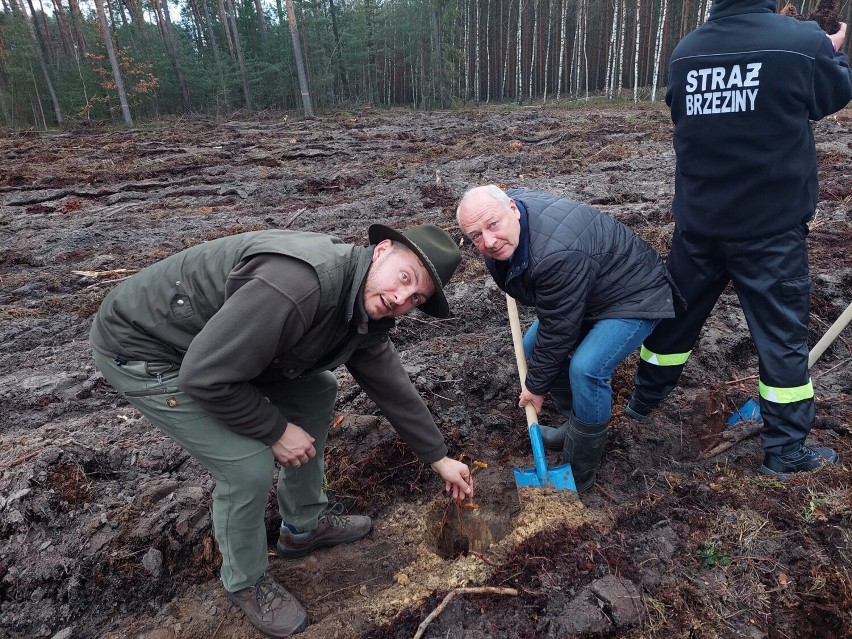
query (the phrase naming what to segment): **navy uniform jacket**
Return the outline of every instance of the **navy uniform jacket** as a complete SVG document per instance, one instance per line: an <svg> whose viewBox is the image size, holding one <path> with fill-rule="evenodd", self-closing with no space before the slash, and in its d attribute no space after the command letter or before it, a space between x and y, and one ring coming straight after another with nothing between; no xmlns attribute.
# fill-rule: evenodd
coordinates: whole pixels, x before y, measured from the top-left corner
<svg viewBox="0 0 852 639"><path fill-rule="evenodd" d="M810 120L818 120L843 108L852 98L852 77L845 54L834 52L831 41L815 22L802 22L775 13L776 0L716 0L707 22L681 40L672 54L666 99L674 125L674 145L677 161L673 214L680 231L718 239L745 239L776 234L808 221L814 214L818 196L816 153Z"/></svg>

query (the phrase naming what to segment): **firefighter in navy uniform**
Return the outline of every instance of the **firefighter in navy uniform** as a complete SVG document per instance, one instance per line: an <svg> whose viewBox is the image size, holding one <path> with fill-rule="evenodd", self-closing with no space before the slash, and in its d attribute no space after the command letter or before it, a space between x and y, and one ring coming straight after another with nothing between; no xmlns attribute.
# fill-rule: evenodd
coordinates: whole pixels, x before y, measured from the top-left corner
<svg viewBox="0 0 852 639"><path fill-rule="evenodd" d="M675 229L667 265L689 308L677 318L662 321L643 343L632 396L625 411L629 417L644 418L674 389L705 321L728 282L733 282L758 353L760 406L763 422L761 437L765 455L760 471L782 478L840 460L831 448L812 448L803 444L815 420L813 389L808 368L809 275L806 238L818 197L816 151L810 120L818 120L845 107L852 97L852 77L846 56L839 51L846 37L846 24L830 37L813 22L800 22L776 13L776 0L716 0L706 23L686 36L672 52L666 101L671 110L677 166L673 207Z"/></svg>

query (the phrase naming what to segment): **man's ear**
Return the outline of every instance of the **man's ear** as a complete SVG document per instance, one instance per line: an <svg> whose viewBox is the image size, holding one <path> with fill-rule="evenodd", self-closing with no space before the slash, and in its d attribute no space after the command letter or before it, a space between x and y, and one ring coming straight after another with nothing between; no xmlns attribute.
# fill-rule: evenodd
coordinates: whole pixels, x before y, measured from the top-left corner
<svg viewBox="0 0 852 639"><path fill-rule="evenodd" d="M520 219L520 212L514 200L510 198L509 200L509 204L510 208L514 213L514 215L518 218L516 219Z"/></svg>
<svg viewBox="0 0 852 639"><path fill-rule="evenodd" d="M392 239L385 239L380 242L375 246L373 254L371 260L374 264L380 256L388 251L392 248L393 244Z"/></svg>

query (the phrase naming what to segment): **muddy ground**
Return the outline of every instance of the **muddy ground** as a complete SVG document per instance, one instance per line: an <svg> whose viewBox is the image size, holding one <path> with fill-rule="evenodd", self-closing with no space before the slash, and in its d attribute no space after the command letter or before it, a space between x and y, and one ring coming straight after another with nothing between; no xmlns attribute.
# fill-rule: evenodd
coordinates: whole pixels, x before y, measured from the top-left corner
<svg viewBox="0 0 852 639"><path fill-rule="evenodd" d="M664 253L670 240L674 159L667 111L660 107L576 106L556 109L506 107L430 113L367 111L334 113L308 122L282 113L242 114L223 121L184 118L122 132L92 125L59 132L5 132L0 140L0 353L0 637L229 638L260 636L224 598L217 578L218 556L210 525L211 478L187 454L163 437L104 382L91 361L87 336L93 313L113 284L145 265L203 240L254 229L289 228L331 233L361 244L368 224L436 223L463 239L454 222L454 202L466 187L489 182L548 190L593 204L627 224ZM345 370L326 457L331 500L374 518L375 531L363 541L296 560L271 559L271 572L303 601L313 619L305 638L410 638L446 595L461 587L491 587L491 593L457 592L424 632L426 638L621 637L852 637L852 366L852 329L845 331L813 368L819 418L810 441L835 447L845 463L783 483L756 474L763 455L752 423L726 428L731 412L757 393L755 352L734 293L727 290L707 324L680 386L649 423L630 422L621 412L632 388L633 357L615 372L613 429L596 488L583 495L517 493L511 468L533 466L523 412L516 407L518 385L504 300L467 242L462 266L448 292L454 316L442 322L417 313L401 320L393 335L408 371L446 436L452 453L477 466L476 508L460 510L443 494L440 479L416 460ZM810 238L813 281L811 347L852 300L852 181L852 112L846 110L815 125L821 169L821 200ZM271 542L279 525L271 498L267 521ZM540 423L558 425L560 416L546 403Z"/></svg>

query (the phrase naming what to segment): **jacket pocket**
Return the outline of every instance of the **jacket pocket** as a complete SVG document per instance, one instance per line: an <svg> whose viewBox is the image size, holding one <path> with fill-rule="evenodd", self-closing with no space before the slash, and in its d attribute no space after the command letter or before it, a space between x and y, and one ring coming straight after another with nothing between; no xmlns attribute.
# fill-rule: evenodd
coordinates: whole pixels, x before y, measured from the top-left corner
<svg viewBox="0 0 852 639"><path fill-rule="evenodd" d="M810 292L814 289L809 276L804 276L780 281L781 297L781 309L787 324L796 335L802 336L802 342L795 345L802 346L806 351L807 320L810 309ZM791 335L789 340L791 344L798 340L793 340Z"/></svg>
<svg viewBox="0 0 852 639"><path fill-rule="evenodd" d="M189 296L182 294L177 294L172 297L170 303L172 315L176 319L188 319L194 317L194 312Z"/></svg>
<svg viewBox="0 0 852 639"><path fill-rule="evenodd" d="M153 383L156 379L156 385L143 389L123 392L126 397L137 398L171 394L179 392L176 382L180 372L180 367L175 363L164 361L151 361L144 363L144 368L145 374L151 378L149 383Z"/></svg>

